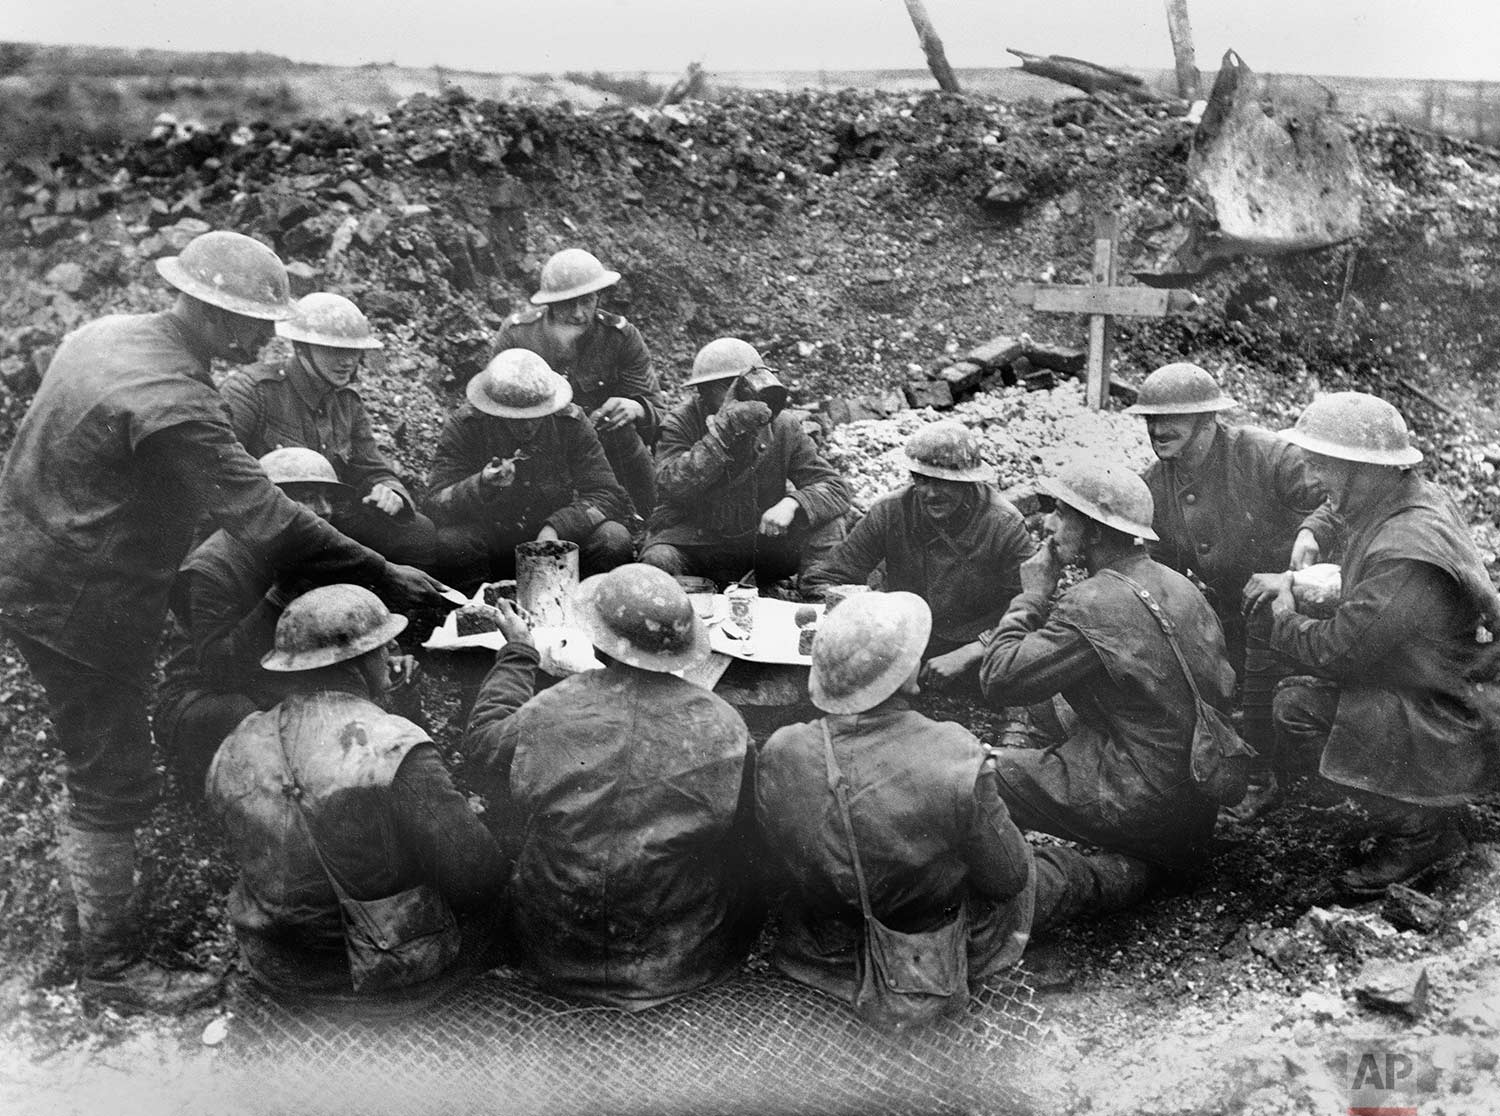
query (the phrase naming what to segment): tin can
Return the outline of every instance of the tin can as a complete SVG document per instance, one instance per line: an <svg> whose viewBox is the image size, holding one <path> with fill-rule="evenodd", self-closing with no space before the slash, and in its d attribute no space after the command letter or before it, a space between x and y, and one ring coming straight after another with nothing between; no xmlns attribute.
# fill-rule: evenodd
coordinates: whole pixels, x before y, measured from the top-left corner
<svg viewBox="0 0 1500 1116"><path fill-rule="evenodd" d="M754 604L758 596L758 589L739 586L731 586L726 591L729 607L729 621L748 638L754 632Z"/></svg>

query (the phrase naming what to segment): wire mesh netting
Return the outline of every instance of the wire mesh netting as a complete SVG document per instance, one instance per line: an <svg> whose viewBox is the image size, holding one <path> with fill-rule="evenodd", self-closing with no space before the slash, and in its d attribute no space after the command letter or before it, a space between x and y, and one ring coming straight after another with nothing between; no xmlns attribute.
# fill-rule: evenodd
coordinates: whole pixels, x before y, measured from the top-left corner
<svg viewBox="0 0 1500 1116"><path fill-rule="evenodd" d="M1040 1034L1040 1015L1024 971L1018 967L991 979L971 998L968 1011L916 1034L886 1035L865 1026L836 1001L772 972L749 972L658 1007L636 1013L557 999L504 969L477 978L417 1015L382 1022L340 1019L279 1005L250 985L237 990L234 1005L238 1060L267 1112L447 1114L464 1113L756 1114L1011 1113L1032 1110L1023 1087L1024 1065Z"/></svg>

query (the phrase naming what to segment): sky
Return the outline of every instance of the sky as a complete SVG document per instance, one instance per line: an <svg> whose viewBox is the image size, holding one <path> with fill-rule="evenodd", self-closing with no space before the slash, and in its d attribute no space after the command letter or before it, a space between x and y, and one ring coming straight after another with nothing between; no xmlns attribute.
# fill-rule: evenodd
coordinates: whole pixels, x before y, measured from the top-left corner
<svg viewBox="0 0 1500 1116"><path fill-rule="evenodd" d="M922 68L926 65L903 0L458 0L254 0L235 4L193 0L7 0L0 39L185 50L262 50L304 61L349 65L377 62L499 72L625 71L678 72L695 59L712 71ZM1500 80L1500 5L1491 0L1187 0L1201 70L1215 70L1222 52L1233 47L1252 68L1264 72ZM1005 48L1079 57L1107 65L1170 69L1172 60L1163 0L924 0L955 68L1014 65Z"/></svg>

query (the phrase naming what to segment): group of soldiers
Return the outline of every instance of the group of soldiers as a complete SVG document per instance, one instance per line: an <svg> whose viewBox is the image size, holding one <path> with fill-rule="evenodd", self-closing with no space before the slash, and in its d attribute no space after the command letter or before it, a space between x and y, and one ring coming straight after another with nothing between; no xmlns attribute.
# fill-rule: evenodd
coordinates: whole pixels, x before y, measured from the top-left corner
<svg viewBox="0 0 1500 1116"><path fill-rule="evenodd" d="M166 313L101 318L64 339L0 472L0 623L46 692L67 786L59 838L82 993L122 1009L178 1011L214 996L219 978L148 959L135 841L159 794L152 733L181 782L207 790L240 873L228 906L246 970L266 990L299 1004L408 1010L503 959L559 994L638 1010L729 975L749 954L774 899L777 968L857 1008L869 921L915 935L960 925L964 963L914 977L926 989L994 973L1061 919L1136 902L1164 877L1203 866L1216 822L1249 824L1295 784L1318 800L1354 800L1380 838L1338 881L1360 899L1451 865L1466 851L1461 806L1500 783L1485 682L1499 603L1462 519L1442 491L1422 479L1403 417L1381 399L1349 391L1316 399L1284 436L1219 421L1235 402L1197 365L1169 364L1147 377L1137 403L1158 460L1142 475L1084 460L1040 481L1049 504L1039 543L997 487L975 431L951 420L924 425L905 446L910 479L852 524L849 484L818 453L753 345L720 337L698 351L685 404L669 407L638 329L598 303L620 276L579 248L548 260L530 310L511 317L438 439L424 492L415 496L379 449L355 383L362 354L381 345L355 304L331 292L291 300L282 262L250 237L212 231L156 265L179 295ZM491 616L505 640L475 697L458 750L482 814L458 788L424 727L393 709L417 668L397 637L452 608L453 593L513 573L516 545L553 539L577 544L583 573L574 608L604 667L557 680L542 674L525 614L502 598ZM683 585L748 574L814 601L834 586L879 584L828 609L813 641L808 691L821 716L754 740L732 705L682 676L708 655L708 633ZM1222 815L1188 769L1200 698L1238 722L1260 765L1246 801ZM920 712L922 689L957 689L1022 717L1033 746L997 748ZM1329 617L1299 612L1294 571L1335 559L1342 565L1342 594ZM167 667L152 710L153 670L170 611ZM291 357L257 365L275 326ZM211 361L240 365L215 389ZM1023 830L1073 842L1031 844Z"/></svg>

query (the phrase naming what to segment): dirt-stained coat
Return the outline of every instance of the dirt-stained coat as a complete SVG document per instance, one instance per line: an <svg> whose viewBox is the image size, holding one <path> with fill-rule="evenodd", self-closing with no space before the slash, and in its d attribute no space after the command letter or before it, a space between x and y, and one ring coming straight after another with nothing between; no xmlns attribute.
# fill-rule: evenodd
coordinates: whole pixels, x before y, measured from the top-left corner
<svg viewBox="0 0 1500 1116"><path fill-rule="evenodd" d="M1034 592L1018 594L996 630L981 667L981 683L988 701L1009 706L1042 703L1060 694L1078 717L1078 727L1063 741L1044 750L1008 748L998 751L999 789L1017 824L1168 865L1188 864L1200 858L1215 821L1216 806L1194 788L1188 766L1196 709L1186 679L1156 620L1124 581L1101 570L1065 592L1053 606ZM1136 550L1110 564L1150 592L1173 623L1203 699L1221 710L1228 710L1234 682L1218 621L1192 582Z"/></svg>
<svg viewBox="0 0 1500 1116"><path fill-rule="evenodd" d="M933 613L932 639L956 645L966 643L996 624L1020 586L1019 566L1036 548L1017 509L990 485L975 485L976 498L971 501L968 517L938 524L922 511L914 488L906 486L879 499L838 547L803 576L801 586L810 592L832 585L864 583L872 571L884 562L886 591L911 591L926 599Z"/></svg>
<svg viewBox="0 0 1500 1116"><path fill-rule="evenodd" d="M499 670L491 673L475 706L466 747L471 765L483 775L493 811L502 819L515 859L508 905L513 943L524 962L555 991L634 1010L652 1006L723 976L739 964L751 946L759 922L748 895L746 861L751 822L747 775L748 730L737 712L715 694L680 678L617 664L564 679L508 716L488 700L492 684L511 685Z"/></svg>
<svg viewBox="0 0 1500 1116"><path fill-rule="evenodd" d="M241 872L229 899L229 911L245 960L258 979L285 995L350 990L350 977L337 895L308 837L309 827L326 862L350 896L363 900L384 898L421 884L431 885L456 912L491 910L504 887L504 862L498 845L453 785L426 733L406 719L387 713L359 693L331 690L294 694L275 707L248 717L220 748L209 775L209 796L226 823L229 849ZM286 793L291 782L282 753L283 744L302 789L300 804Z"/></svg>
<svg viewBox="0 0 1500 1116"><path fill-rule="evenodd" d="M654 544L709 546L754 538L762 513L789 494L799 506L798 521L805 529L815 529L843 515L850 507L850 492L846 480L823 459L791 413L782 412L752 437L746 437L730 447L708 428L708 415L700 398L695 398L674 409L664 420L656 451L659 504L650 521L645 547Z"/></svg>
<svg viewBox="0 0 1500 1116"><path fill-rule="evenodd" d="M1270 431L1254 427L1220 427L1205 461L1189 475L1177 462L1157 460L1143 472L1154 501L1153 527L1161 540L1150 545L1153 558L1181 572L1192 570L1214 593L1220 610L1238 610L1240 593L1251 573L1287 570L1294 537L1304 526L1314 532L1324 555L1330 554L1337 537L1337 520L1320 485L1309 474L1302 451Z"/></svg>
<svg viewBox="0 0 1500 1116"><path fill-rule="evenodd" d="M497 535L534 534L545 525L552 526L563 540L582 542L595 527L608 520L620 522L627 518L628 498L616 479L593 429L581 410L572 405L541 419L532 440L523 443L518 436L524 427L512 421L485 414L466 403L448 417L436 448L429 476L429 506L438 525L474 524L494 531ZM510 458L523 449L526 455L516 462L514 482L504 489L487 488L480 479L481 470L494 457Z"/></svg>
<svg viewBox="0 0 1500 1116"><path fill-rule="evenodd" d="M1316 620L1288 613L1277 618L1271 638L1276 649L1341 685L1337 713L1321 760L1321 772L1332 781L1410 802L1432 805L1453 805L1500 786L1500 760L1491 737L1496 704L1465 677L1484 650L1475 640L1476 625L1500 620L1500 604L1463 520L1444 492L1409 471L1368 506L1350 513L1342 549L1343 583L1340 603L1332 619Z"/></svg>
<svg viewBox="0 0 1500 1116"><path fill-rule="evenodd" d="M170 586L204 513L237 536L264 548L273 568L291 560L339 580L371 585L383 579L385 564L376 554L352 542L272 486L255 460L238 443L209 377L209 355L196 349L179 319L169 314L105 317L70 334L59 349L19 429L0 478L0 618L64 655L120 677L144 677L160 639Z"/></svg>
<svg viewBox="0 0 1500 1116"><path fill-rule="evenodd" d="M340 480L355 490L356 497L366 496L377 483L395 490L404 503L403 514L409 516L416 504L393 467L377 445L362 398L354 386L333 387L325 383L295 355L283 362L236 370L226 378L220 389L229 410L233 427L246 449L257 459L278 448L293 446L315 450L331 462Z"/></svg>
<svg viewBox="0 0 1500 1116"><path fill-rule="evenodd" d="M579 406L589 413L606 399L616 395L638 401L646 412L636 427L646 445L654 441L667 405L649 351L637 327L623 316L599 310L570 353L547 336L544 328L545 308L526 309L508 318L496 337L496 352L511 348L525 348L542 356L554 371L568 378Z"/></svg>
<svg viewBox="0 0 1500 1116"><path fill-rule="evenodd" d="M850 809L873 912L883 923L901 932L926 931L953 920L961 903L969 913L969 974L975 980L1019 960L1031 928L1035 878L1030 851L999 798L983 745L959 724L929 720L896 696L861 714L827 716L836 759L849 788ZM773 883L789 885L774 962L789 975L850 1003L857 987L856 966L863 916L848 843L836 799L828 783L821 721L777 729L758 755L755 772L755 819Z"/></svg>

